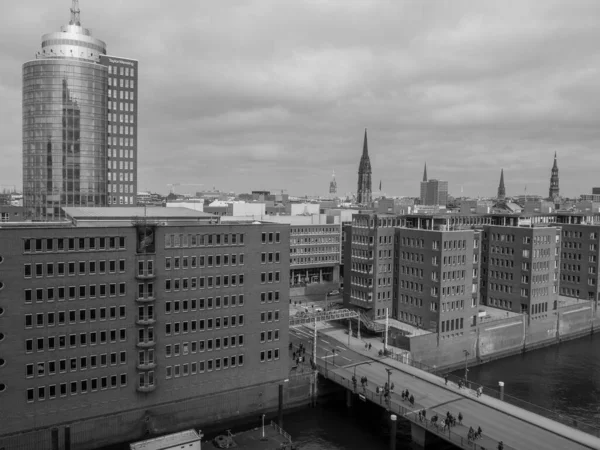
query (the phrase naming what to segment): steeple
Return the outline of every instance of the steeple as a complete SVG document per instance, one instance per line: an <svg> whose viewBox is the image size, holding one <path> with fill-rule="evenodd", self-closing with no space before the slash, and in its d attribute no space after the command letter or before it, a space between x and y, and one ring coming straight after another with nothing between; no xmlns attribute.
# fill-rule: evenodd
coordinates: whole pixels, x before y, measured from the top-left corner
<svg viewBox="0 0 600 450"><path fill-rule="evenodd" d="M427 169L426 162L424 168L423 181L426 182L428 180L427 175Z"/></svg>
<svg viewBox="0 0 600 450"><path fill-rule="evenodd" d="M499 185L497 194L497 198L501 201L505 199L506 195L505 185L504 180L503 169L501 169L501 173Z"/></svg>
<svg viewBox="0 0 600 450"><path fill-rule="evenodd" d="M72 0L72 6L70 10L71 14L71 18L69 23L70 25L74 25L81 26L80 16L79 1L80 0Z"/></svg>
<svg viewBox="0 0 600 450"><path fill-rule="evenodd" d="M335 177L335 171L333 171L332 178L331 183L330 181L329 193L335 195L337 192L337 183Z"/></svg>
<svg viewBox="0 0 600 450"><path fill-rule="evenodd" d="M363 151L359 166L358 175L357 203L361 204L366 204L370 203L372 199L371 192L372 189L371 176L372 171L368 152L367 129L365 129L363 148Z"/></svg>
<svg viewBox="0 0 600 450"><path fill-rule="evenodd" d="M551 174L549 192L549 198L556 201L559 196L559 171L557 163L557 155L555 151L553 166L551 170Z"/></svg>

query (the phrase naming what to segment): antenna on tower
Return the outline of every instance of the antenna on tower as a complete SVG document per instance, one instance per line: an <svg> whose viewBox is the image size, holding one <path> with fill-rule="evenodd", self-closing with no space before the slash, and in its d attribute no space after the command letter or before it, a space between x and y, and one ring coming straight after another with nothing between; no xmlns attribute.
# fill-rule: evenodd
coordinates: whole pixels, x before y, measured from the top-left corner
<svg viewBox="0 0 600 450"><path fill-rule="evenodd" d="M74 25L81 26L80 17L79 0L72 0L72 6L70 10L71 12L71 19L69 23L70 25Z"/></svg>

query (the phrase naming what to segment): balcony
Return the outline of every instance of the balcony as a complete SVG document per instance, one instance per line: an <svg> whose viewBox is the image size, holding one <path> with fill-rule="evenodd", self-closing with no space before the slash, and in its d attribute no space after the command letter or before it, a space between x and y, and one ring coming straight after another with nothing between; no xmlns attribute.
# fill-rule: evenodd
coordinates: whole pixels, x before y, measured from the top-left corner
<svg viewBox="0 0 600 450"><path fill-rule="evenodd" d="M157 367L155 362L144 361L146 362L141 362L137 364L137 369L140 370L146 371L147 370L152 370Z"/></svg>
<svg viewBox="0 0 600 450"><path fill-rule="evenodd" d="M138 341L137 343L137 347L140 348L150 348L155 346L156 344L155 340L151 340Z"/></svg>
<svg viewBox="0 0 600 450"><path fill-rule="evenodd" d="M136 320L136 323L139 325L151 325L155 323L156 321L157 320L153 317L147 316L138 316Z"/></svg>
<svg viewBox="0 0 600 450"><path fill-rule="evenodd" d="M136 275L136 279L141 280L152 280L156 278L156 276L154 272L142 271L144 272L138 272Z"/></svg>
<svg viewBox="0 0 600 450"><path fill-rule="evenodd" d="M150 303L155 301L157 299L154 297L137 297L136 300L137 302L142 303Z"/></svg>
<svg viewBox="0 0 600 450"><path fill-rule="evenodd" d="M154 391L156 389L156 385L143 385L137 387L138 392L147 393Z"/></svg>

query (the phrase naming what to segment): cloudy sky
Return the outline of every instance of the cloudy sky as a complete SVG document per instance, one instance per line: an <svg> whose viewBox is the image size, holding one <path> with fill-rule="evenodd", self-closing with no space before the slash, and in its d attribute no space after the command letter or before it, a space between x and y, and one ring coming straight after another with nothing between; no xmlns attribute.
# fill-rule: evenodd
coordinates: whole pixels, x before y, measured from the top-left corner
<svg viewBox="0 0 600 450"><path fill-rule="evenodd" d="M94 36L107 42L109 54L139 59L139 190L167 191L166 183L202 183L206 186L245 192L255 189L286 190L295 195L325 194L334 169L340 193L355 191L364 130L368 128L374 190L382 179L384 193L416 196L425 161L431 178L448 179L450 194L495 195L501 166L505 171L507 194L536 193L547 195L553 153L558 152L561 194L573 197L600 185L597 173L600 163L600 0L548 1L323 0L80 0L82 25L92 29ZM56 31L69 20L70 0L3 1L0 22L0 150L2 154L0 185L21 185L21 66L39 50L41 34Z"/></svg>

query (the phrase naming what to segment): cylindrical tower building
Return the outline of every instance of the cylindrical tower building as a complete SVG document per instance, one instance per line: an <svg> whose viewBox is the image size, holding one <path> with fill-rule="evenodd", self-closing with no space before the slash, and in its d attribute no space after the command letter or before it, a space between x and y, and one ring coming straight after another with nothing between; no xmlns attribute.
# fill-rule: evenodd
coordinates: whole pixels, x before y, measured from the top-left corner
<svg viewBox="0 0 600 450"><path fill-rule="evenodd" d="M42 48L36 55L36 59L23 65L23 200L28 218L35 220L53 220L61 217L61 207L74 206L107 206L107 106L108 68L100 63L100 55L106 55L106 43L92 37L90 31L80 26L78 7L74 1L70 24L61 28L61 32L47 34L42 37Z"/></svg>

